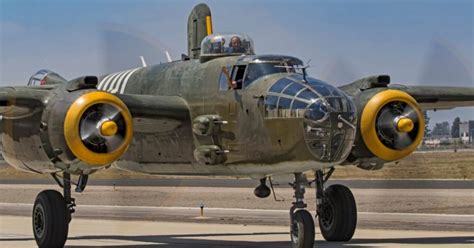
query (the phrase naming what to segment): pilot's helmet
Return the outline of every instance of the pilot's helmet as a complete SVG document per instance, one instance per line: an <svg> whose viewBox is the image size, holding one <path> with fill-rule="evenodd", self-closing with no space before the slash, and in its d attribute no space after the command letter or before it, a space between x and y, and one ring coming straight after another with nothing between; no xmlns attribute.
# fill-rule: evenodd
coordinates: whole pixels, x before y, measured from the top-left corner
<svg viewBox="0 0 474 248"><path fill-rule="evenodd" d="M210 52L213 53L220 53L224 52L225 39L221 36L214 36L216 37L212 37L210 46L211 44Z"/></svg>

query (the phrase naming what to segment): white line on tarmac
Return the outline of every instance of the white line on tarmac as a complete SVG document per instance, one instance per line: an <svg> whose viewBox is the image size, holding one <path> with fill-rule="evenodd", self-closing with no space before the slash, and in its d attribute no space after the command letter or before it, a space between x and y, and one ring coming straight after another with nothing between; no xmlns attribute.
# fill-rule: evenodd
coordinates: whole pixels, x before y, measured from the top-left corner
<svg viewBox="0 0 474 248"><path fill-rule="evenodd" d="M145 210L143 209L154 210L174 210L193 211L200 208L198 207L168 207L146 206L130 206L108 205L80 205L77 207L92 208L101 208L122 209L129 208L138 209ZM466 214L444 214L422 213L415 213L393 212L358 212L359 214L372 215L381 215L379 214L394 216L398 215L411 216L441 217L455 217L474 218L474 215ZM218 211L228 211L233 212L237 211L246 212L263 212L284 213L288 213L288 210L256 209L232 208L209 208L205 207L205 210ZM33 204L27 203L0 203L0 207L16 207L20 206L27 207L33 207Z"/></svg>

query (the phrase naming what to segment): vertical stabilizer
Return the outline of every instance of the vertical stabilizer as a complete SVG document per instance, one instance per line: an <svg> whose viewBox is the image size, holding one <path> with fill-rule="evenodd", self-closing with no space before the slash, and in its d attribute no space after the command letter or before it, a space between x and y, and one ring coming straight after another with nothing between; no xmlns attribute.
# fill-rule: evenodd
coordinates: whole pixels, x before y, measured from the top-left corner
<svg viewBox="0 0 474 248"><path fill-rule="evenodd" d="M213 32L211 13L210 8L205 4L199 4L194 7L189 16L188 21L188 56L192 59L199 59L200 51L200 46L201 42L205 37Z"/></svg>

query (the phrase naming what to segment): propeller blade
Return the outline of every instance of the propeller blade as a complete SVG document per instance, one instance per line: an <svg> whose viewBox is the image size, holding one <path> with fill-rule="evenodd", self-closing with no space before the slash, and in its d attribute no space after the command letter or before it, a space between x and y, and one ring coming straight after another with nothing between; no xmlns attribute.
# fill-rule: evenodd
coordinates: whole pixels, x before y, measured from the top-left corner
<svg viewBox="0 0 474 248"><path fill-rule="evenodd" d="M111 105L104 105L101 115L103 116L103 120L115 120L120 117L120 110Z"/></svg>
<svg viewBox="0 0 474 248"><path fill-rule="evenodd" d="M419 81L421 85L425 84L439 86L456 83L455 84L470 86L474 80L473 76L472 67L462 53L457 51L453 45L444 40L438 39L433 39L422 67Z"/></svg>
<svg viewBox="0 0 474 248"><path fill-rule="evenodd" d="M409 107L406 107L401 115L402 116L409 118L414 122L417 122L419 117L418 117L416 112L413 108Z"/></svg>
<svg viewBox="0 0 474 248"><path fill-rule="evenodd" d="M104 137L106 141L107 147L107 151L110 152L111 152L117 149L123 142L123 137L117 136L119 135L113 135L115 136Z"/></svg>
<svg viewBox="0 0 474 248"><path fill-rule="evenodd" d="M354 69L354 65L350 63L347 59L340 57L333 61L333 62L326 65L321 74L323 79L336 85L342 85L350 83L354 81L360 77L359 73L356 73L356 70Z"/></svg>
<svg viewBox="0 0 474 248"><path fill-rule="evenodd" d="M394 126L394 121L395 117L391 118L385 118L381 120L378 121L377 124L378 127L381 128L386 129L395 127Z"/></svg>
<svg viewBox="0 0 474 248"><path fill-rule="evenodd" d="M142 67L141 56L149 62L154 63L164 63L168 61L166 54L166 51L170 51L169 47L164 45L159 39L147 33L143 32L117 24L105 24L100 30L103 42L102 43L102 47L104 56L103 60L105 72L122 71L131 68Z"/></svg>
<svg viewBox="0 0 474 248"><path fill-rule="evenodd" d="M397 149L403 149L409 146L413 143L413 141L409 134L407 133L398 132L395 136L394 141L394 147Z"/></svg>
<svg viewBox="0 0 474 248"><path fill-rule="evenodd" d="M97 136L98 136L99 132L98 128L97 127L98 122L94 121L90 119L85 119L81 121L80 128L80 134L81 138L83 141L87 140L92 137Z"/></svg>

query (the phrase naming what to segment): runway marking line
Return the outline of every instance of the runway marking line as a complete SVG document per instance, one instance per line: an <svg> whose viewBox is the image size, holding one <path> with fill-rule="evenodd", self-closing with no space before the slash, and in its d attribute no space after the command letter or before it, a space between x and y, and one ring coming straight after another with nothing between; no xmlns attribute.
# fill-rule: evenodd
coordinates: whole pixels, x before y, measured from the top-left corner
<svg viewBox="0 0 474 248"><path fill-rule="evenodd" d="M153 210L153 209L160 210L185 210L190 211L199 210L199 207L168 207L146 206L130 206L108 205L81 205L78 207L91 208L110 208L121 209L130 208L146 210L146 209ZM398 215L413 216L442 217L455 217L474 218L474 215L466 214L443 214L421 213L414 213L392 212L358 212L358 214L373 215L381 214L394 216ZM261 209L255 209L233 208L205 208L206 210L217 211L230 211L253 212L263 212L284 213L288 213L288 210ZM27 207L33 207L33 204L27 203L0 203L0 208L1 206L10 207L20 206Z"/></svg>

